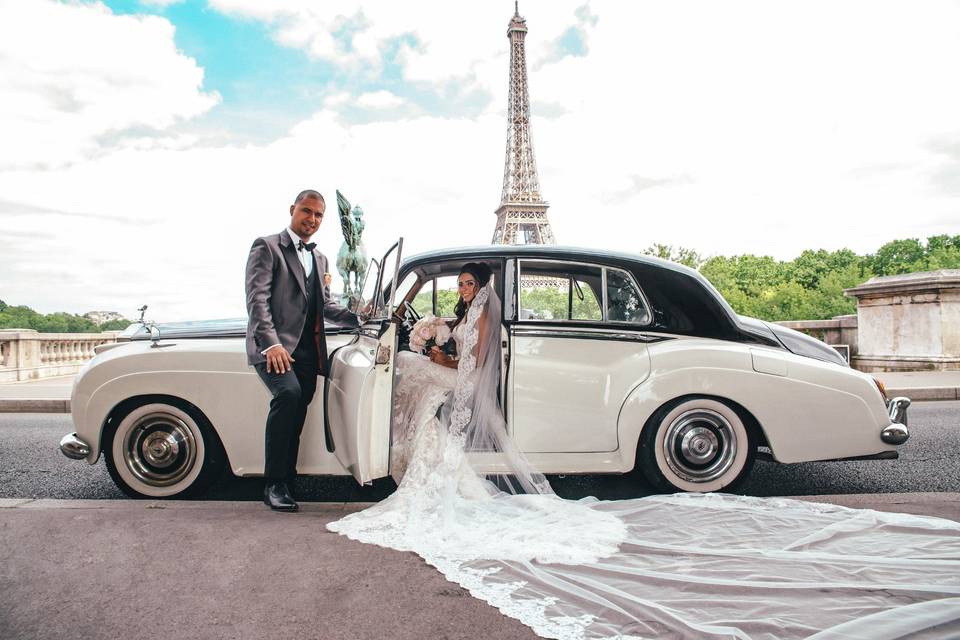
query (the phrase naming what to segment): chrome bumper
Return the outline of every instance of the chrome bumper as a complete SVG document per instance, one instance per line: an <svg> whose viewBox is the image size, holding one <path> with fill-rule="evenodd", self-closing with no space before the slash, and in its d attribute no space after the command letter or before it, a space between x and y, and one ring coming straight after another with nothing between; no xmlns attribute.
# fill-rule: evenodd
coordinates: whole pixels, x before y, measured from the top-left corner
<svg viewBox="0 0 960 640"><path fill-rule="evenodd" d="M89 454L91 450L90 445L80 438L79 438L75 432L66 435L60 440L59 448L64 455L69 458L78 460L86 458Z"/></svg>
<svg viewBox="0 0 960 640"><path fill-rule="evenodd" d="M904 397L896 397L887 402L888 415L892 423L881 431L881 437L882 441L888 444L896 445L903 444L909 437L909 432L907 428L907 410L911 403L911 399Z"/></svg>

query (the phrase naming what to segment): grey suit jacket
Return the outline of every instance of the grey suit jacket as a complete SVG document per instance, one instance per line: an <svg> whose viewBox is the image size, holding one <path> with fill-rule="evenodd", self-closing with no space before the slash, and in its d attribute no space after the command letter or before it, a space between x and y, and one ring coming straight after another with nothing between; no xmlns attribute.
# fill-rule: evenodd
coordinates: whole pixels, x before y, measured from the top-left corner
<svg viewBox="0 0 960 640"><path fill-rule="evenodd" d="M300 340L306 318L305 301L306 297L305 274L293 242L285 228L280 233L258 238L253 242L247 261L245 283L248 323L246 335L246 347L249 365L265 362L266 358L261 352L272 345L280 344L291 354ZM328 318L342 325L358 326L358 317L342 306L327 298L321 275L329 270L327 258L316 249L312 252L316 261L318 289L317 293L318 345L320 358L318 374L326 374L326 344L322 318Z"/></svg>

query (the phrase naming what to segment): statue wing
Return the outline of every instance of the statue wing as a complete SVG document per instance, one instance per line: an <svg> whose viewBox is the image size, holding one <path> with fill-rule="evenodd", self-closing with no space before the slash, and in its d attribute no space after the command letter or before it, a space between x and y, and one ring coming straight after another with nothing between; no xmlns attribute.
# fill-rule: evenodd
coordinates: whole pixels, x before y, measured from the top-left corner
<svg viewBox="0 0 960 640"><path fill-rule="evenodd" d="M342 232L345 241L350 249L354 249L356 244L353 221L351 214L351 206L348 200L337 189L336 193Z"/></svg>

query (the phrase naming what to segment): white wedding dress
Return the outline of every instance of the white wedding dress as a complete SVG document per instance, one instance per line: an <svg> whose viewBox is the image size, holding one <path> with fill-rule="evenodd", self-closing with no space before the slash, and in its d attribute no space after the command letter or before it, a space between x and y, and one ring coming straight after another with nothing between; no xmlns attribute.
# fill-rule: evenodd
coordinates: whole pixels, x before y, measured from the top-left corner
<svg viewBox="0 0 960 640"><path fill-rule="evenodd" d="M399 489L380 503L327 525L329 529L359 541L415 553L472 594L527 625L542 637L567 639L596 638L880 639L960 637L960 524L943 519L861 510L783 499L762 499L720 494L682 494L621 501L565 500L554 495L543 477L532 470L507 437L499 412L491 410L496 385L499 345L499 300L488 286L479 293L466 318L453 332L461 358L457 371L434 364L424 356L407 352L398 353L391 466ZM514 474L511 481L494 483L472 471L465 451L479 448L501 450ZM481 323L489 322L484 344L478 345Z"/></svg>

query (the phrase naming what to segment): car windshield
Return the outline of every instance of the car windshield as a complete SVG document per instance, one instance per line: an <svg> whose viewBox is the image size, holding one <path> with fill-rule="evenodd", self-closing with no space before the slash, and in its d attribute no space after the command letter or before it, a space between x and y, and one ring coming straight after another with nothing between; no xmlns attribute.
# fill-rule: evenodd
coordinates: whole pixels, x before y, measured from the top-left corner
<svg viewBox="0 0 960 640"><path fill-rule="evenodd" d="M377 283L380 271L380 266L377 260L373 259L370 262L362 284L361 293L358 301L351 300L349 305L351 309L357 311L370 310L370 317L379 317L377 311L383 306L382 296L378 295L377 288Z"/></svg>

